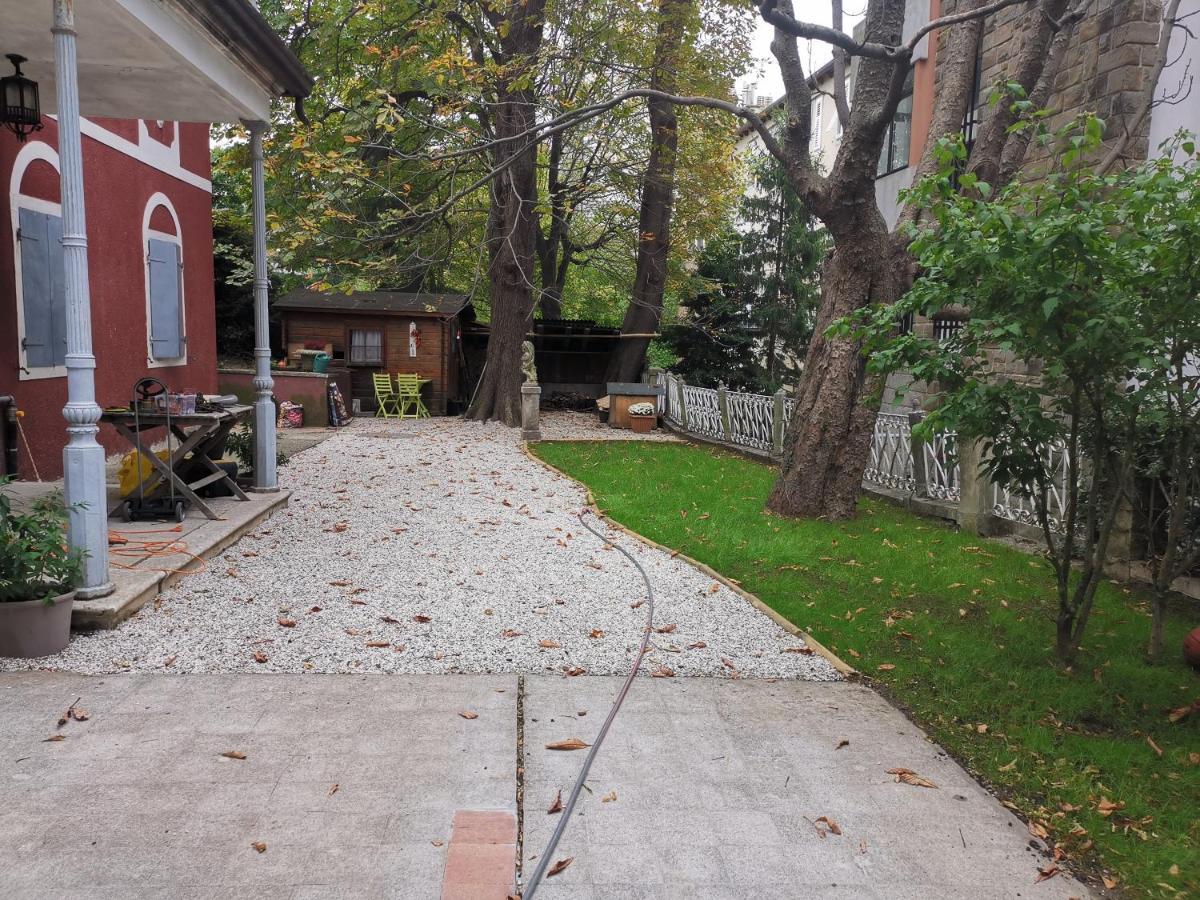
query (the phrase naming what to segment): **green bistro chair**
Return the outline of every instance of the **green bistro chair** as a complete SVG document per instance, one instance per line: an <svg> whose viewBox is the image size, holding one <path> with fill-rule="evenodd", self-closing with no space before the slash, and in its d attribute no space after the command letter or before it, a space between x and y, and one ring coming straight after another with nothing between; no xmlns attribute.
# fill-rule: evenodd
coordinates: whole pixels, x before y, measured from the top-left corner
<svg viewBox="0 0 1200 900"><path fill-rule="evenodd" d="M419 375L398 373L396 379L400 413L400 418L412 418L416 419L429 417L430 413L424 404L420 395L421 381Z"/></svg>
<svg viewBox="0 0 1200 900"><path fill-rule="evenodd" d="M403 418L401 403L401 396L393 385L391 377L388 373L373 373L372 377L377 405L376 417L391 418Z"/></svg>

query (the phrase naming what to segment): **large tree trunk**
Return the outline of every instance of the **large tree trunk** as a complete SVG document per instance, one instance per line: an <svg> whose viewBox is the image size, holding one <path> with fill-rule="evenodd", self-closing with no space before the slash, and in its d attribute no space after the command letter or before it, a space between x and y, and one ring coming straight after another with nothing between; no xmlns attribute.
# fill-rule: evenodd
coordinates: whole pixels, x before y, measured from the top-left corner
<svg viewBox="0 0 1200 900"><path fill-rule="evenodd" d="M835 231L836 249L828 256L822 274L822 300L796 397L795 410L789 426L780 473L767 500L768 509L781 515L841 519L853 517L869 452L877 404L860 342L850 337L824 335L832 322L873 303L894 302L903 276L904 256L896 252L895 244L872 200L862 206L864 223Z"/></svg>
<svg viewBox="0 0 1200 900"><path fill-rule="evenodd" d="M549 156L547 171L547 194L549 202L548 223L545 231L539 229L536 235L541 281L538 299L538 309L543 319L562 319L562 288L569 250L566 246L567 230L564 187L560 180L560 169L563 150L563 134L559 132L550 137ZM560 257L564 250L568 251L565 255Z"/></svg>
<svg viewBox="0 0 1200 900"><path fill-rule="evenodd" d="M491 318L485 367L466 415L476 420L496 419L514 428L520 424L521 347L532 320L537 220L534 212L537 200L536 171L537 143L533 139L511 140L514 136L530 131L536 123L536 96L526 77L542 39L545 0L526 0L523 11L503 20L508 28L501 33L502 60L508 69L490 113L494 146L490 161L497 172L490 186L491 203L486 228L489 263Z"/></svg>
<svg viewBox="0 0 1200 900"><path fill-rule="evenodd" d="M630 302L621 329L622 335L631 335L618 341L610 359L606 380L610 382L630 382L639 380L643 369L650 338L641 336L656 333L661 319L670 243L670 223L673 210L678 129L673 103L651 97L648 102L651 137L651 146L643 184L639 220L639 239L635 281ZM659 19L650 88L668 93L676 92L677 61L685 30L685 16L695 0L659 0Z"/></svg>

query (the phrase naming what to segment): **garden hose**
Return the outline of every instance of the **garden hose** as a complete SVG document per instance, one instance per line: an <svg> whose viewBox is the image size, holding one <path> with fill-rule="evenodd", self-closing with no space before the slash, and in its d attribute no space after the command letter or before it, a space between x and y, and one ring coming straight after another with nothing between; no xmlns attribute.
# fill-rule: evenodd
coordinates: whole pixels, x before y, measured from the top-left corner
<svg viewBox="0 0 1200 900"><path fill-rule="evenodd" d="M612 706L584 760L579 774L566 802L562 815L545 849L539 858L538 865L527 883L523 896L524 900L532 900L544 876L583 789L592 764L606 736L630 689L642 663L653 627L654 613L654 595L649 577L637 559L622 547L608 540L601 532L590 526L584 517L590 512L586 509L577 517L583 527L606 544L612 546L628 559L637 569L645 583L647 614L642 638L631 669L615 699Z"/></svg>

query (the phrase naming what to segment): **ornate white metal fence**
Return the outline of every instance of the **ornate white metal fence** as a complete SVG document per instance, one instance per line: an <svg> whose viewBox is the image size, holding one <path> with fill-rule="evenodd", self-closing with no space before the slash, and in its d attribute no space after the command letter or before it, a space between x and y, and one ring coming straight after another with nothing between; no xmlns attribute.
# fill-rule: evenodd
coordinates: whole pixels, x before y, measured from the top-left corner
<svg viewBox="0 0 1200 900"><path fill-rule="evenodd" d="M938 432L931 439L922 443L926 495L932 498L957 502L961 498L960 483L960 472L957 455L957 436L955 432Z"/></svg>
<svg viewBox="0 0 1200 900"><path fill-rule="evenodd" d="M1047 514L1052 531L1060 531L1065 518L1070 474L1069 457L1063 442L1055 442L1046 448L1046 460L1052 479L1047 495ZM1014 485L1007 486L996 484L993 489L993 513L999 517L1029 525L1039 525L1034 491Z"/></svg>
<svg viewBox="0 0 1200 900"><path fill-rule="evenodd" d="M913 491L916 487L913 464L911 428L907 415L879 414L876 419L868 464L863 476L866 482L904 491Z"/></svg>
<svg viewBox="0 0 1200 900"><path fill-rule="evenodd" d="M716 390L694 387L685 384L683 388L684 408L683 414L686 418L686 429L702 436L724 438L725 433L718 401L718 394Z"/></svg>
<svg viewBox="0 0 1200 900"><path fill-rule="evenodd" d="M771 450L773 445L773 425L775 401L772 396L735 392L726 392L731 437L734 443L748 446L763 450Z"/></svg>

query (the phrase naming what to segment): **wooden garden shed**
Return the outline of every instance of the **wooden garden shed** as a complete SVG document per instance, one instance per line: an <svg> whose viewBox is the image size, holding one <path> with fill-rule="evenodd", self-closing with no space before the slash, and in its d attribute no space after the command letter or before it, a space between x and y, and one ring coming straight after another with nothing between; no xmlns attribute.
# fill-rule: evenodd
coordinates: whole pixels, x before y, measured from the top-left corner
<svg viewBox="0 0 1200 900"><path fill-rule="evenodd" d="M432 414L444 414L460 400L462 359L461 324L475 317L466 295L383 291L336 293L296 290L278 299L273 306L281 316L282 342L289 356L303 349L321 349L333 356L332 365L350 369L352 397L359 400L364 411L376 408L371 375L378 372L416 374L430 381L421 393Z"/></svg>

